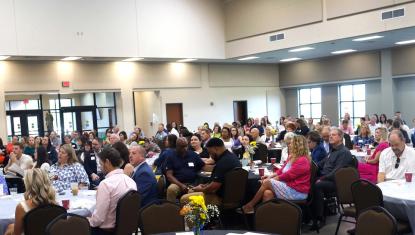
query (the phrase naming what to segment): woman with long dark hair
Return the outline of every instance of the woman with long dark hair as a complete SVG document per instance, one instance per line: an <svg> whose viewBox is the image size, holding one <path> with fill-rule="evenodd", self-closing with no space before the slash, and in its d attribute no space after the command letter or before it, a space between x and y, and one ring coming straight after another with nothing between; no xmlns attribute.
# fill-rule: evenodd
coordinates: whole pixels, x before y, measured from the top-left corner
<svg viewBox="0 0 415 235"><path fill-rule="evenodd" d="M50 168L51 163L49 160L48 154L46 148L41 145L40 146L36 148L34 155L35 160L34 167L35 168L39 168L48 172Z"/></svg>

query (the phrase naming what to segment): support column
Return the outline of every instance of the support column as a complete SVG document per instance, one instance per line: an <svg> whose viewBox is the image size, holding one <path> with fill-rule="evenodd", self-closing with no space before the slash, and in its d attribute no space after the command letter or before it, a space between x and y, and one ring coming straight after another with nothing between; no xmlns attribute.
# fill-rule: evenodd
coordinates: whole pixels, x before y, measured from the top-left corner
<svg viewBox="0 0 415 235"><path fill-rule="evenodd" d="M395 100L394 102L395 86L392 77L392 67L391 56L391 52L388 48L388 50L382 50L381 53L381 93L380 97L381 101L381 107L382 113L385 113L388 117L392 117L394 115L395 109Z"/></svg>
<svg viewBox="0 0 415 235"><path fill-rule="evenodd" d="M1 137L3 141L3 145L7 143L7 123L6 119L5 100L5 93L4 86L5 78L6 62L4 61L0 61L0 137Z"/></svg>
<svg viewBox="0 0 415 235"><path fill-rule="evenodd" d="M121 94L122 114L122 123L117 123L120 124L120 129L127 131L132 131L134 127L134 112L133 95L133 91L131 87L132 86L126 87L124 85L121 89Z"/></svg>

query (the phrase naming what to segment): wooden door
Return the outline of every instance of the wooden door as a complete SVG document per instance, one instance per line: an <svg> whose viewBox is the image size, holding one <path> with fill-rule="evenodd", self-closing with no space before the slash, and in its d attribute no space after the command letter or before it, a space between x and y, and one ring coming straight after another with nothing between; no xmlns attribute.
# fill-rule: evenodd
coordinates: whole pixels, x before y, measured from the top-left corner
<svg viewBox="0 0 415 235"><path fill-rule="evenodd" d="M234 121L240 121L242 125L245 124L248 118L247 105L247 101L234 101L233 104L234 117Z"/></svg>
<svg viewBox="0 0 415 235"><path fill-rule="evenodd" d="M176 122L177 126L182 125L184 125L183 120L183 107L182 103L169 103L167 104L166 105L166 111L167 123Z"/></svg>

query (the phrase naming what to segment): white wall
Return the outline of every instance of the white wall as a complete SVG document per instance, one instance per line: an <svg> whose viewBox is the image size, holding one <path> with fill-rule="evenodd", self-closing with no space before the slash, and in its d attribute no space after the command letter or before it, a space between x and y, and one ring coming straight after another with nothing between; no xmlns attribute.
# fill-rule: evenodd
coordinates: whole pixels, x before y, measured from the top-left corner
<svg viewBox="0 0 415 235"><path fill-rule="evenodd" d="M223 59L225 54L224 33L224 18L221 0L196 1L192 0L125 0L121 1L105 0L73 0L69 1L61 0L1 0L0 5L0 55L41 56L122 57L179 58L198 58Z"/></svg>
<svg viewBox="0 0 415 235"><path fill-rule="evenodd" d="M144 57L177 58L205 58L220 59L224 58L225 45L223 12L221 0L150 0L137 0L137 11L139 54Z"/></svg>
<svg viewBox="0 0 415 235"><path fill-rule="evenodd" d="M233 110L233 101L242 100L247 100L248 106L248 117L261 117L265 115L269 116L270 120L274 122L278 118L281 111L281 106L277 98L281 96L278 88L274 87L262 87L258 86L238 87L210 87L208 82L212 79L207 66L202 66L202 87L189 89L160 89L160 94L163 110L165 110L166 103L183 103L183 111L184 125L190 129L194 130L205 122L213 125L214 121L222 124L227 123L231 123L234 121ZM276 99L271 101L267 102L267 90L276 95L268 97ZM240 84L244 84L245 78L240 78ZM163 112L163 123L166 119L166 114ZM209 105L213 101L213 106ZM269 102L269 107L266 106Z"/></svg>

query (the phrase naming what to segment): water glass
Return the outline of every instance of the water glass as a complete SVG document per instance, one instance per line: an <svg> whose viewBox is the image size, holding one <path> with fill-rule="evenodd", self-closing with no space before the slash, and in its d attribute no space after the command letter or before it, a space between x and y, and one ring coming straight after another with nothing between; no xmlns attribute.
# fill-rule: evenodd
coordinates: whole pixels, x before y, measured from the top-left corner
<svg viewBox="0 0 415 235"><path fill-rule="evenodd" d="M11 195L17 195L18 193L18 189L16 188L9 188L10 194Z"/></svg>

